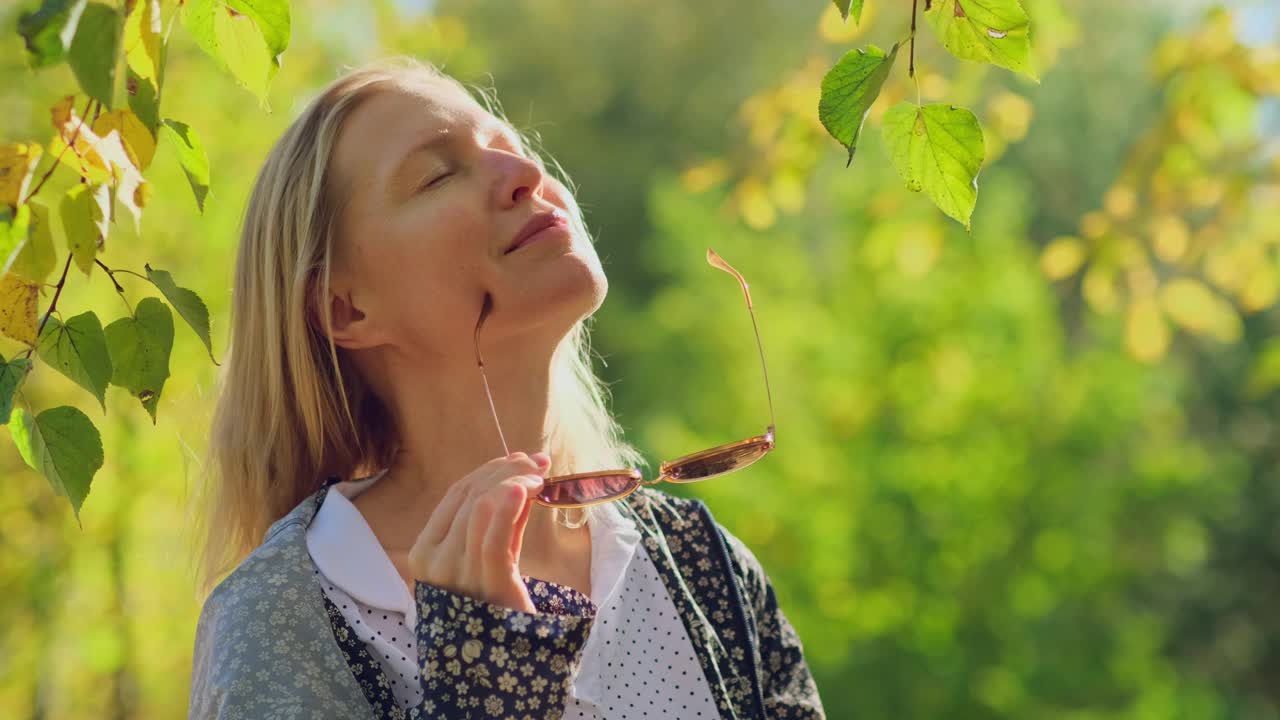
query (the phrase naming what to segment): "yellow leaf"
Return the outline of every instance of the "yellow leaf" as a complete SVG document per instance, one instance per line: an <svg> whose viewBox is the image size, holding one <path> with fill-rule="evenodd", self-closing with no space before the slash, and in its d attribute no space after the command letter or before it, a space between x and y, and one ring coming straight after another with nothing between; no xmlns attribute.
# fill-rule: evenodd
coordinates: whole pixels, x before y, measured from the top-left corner
<svg viewBox="0 0 1280 720"><path fill-rule="evenodd" d="M1264 262L1256 265L1253 272L1246 281L1239 295L1241 305L1246 312L1256 312L1271 306L1280 294L1275 268L1272 264Z"/></svg>
<svg viewBox="0 0 1280 720"><path fill-rule="evenodd" d="M1233 248L1229 246L1218 246L1209 252L1203 263L1204 271L1208 280L1219 289L1226 291L1236 291L1244 280L1243 273L1247 268L1241 264Z"/></svg>
<svg viewBox="0 0 1280 720"><path fill-rule="evenodd" d="M896 257L898 268L904 275L911 277L922 277L933 267L941 253L943 243L942 230L934 223L915 223L904 228L896 244Z"/></svg>
<svg viewBox="0 0 1280 720"><path fill-rule="evenodd" d="M101 157L107 161L112 172L111 186L115 197L132 215L137 226L146 195L140 191L145 182L142 175L130 158L118 131L113 130L99 140L95 148ZM109 214L114 221L114 216Z"/></svg>
<svg viewBox="0 0 1280 720"><path fill-rule="evenodd" d="M1234 308L1226 301L1215 294L1200 281L1190 278L1177 278L1166 284L1160 292L1160 304L1172 320L1189 331L1225 342L1230 342L1239 338L1242 331L1242 324Z"/></svg>
<svg viewBox="0 0 1280 720"><path fill-rule="evenodd" d="M1126 319L1125 336L1126 347L1135 358L1143 362L1152 363L1162 358L1167 350L1170 338L1168 326L1158 305L1153 298L1145 297L1136 300L1129 306Z"/></svg>
<svg viewBox="0 0 1280 720"><path fill-rule="evenodd" d="M687 168L681 176L682 185L689 191L693 193L699 193L714 187L725 179L728 174L727 164L722 159L712 159Z"/></svg>
<svg viewBox="0 0 1280 720"><path fill-rule="evenodd" d="M1042 271L1049 279L1058 280L1071 276L1081 267L1087 256L1087 251L1083 243L1079 238L1068 236L1063 236L1054 239L1043 250L1040 261Z"/></svg>
<svg viewBox="0 0 1280 720"><path fill-rule="evenodd" d="M1093 309L1101 314L1109 314L1116 309L1119 299L1114 280L1114 270L1096 265L1086 271L1082 283L1082 293L1086 300Z"/></svg>
<svg viewBox="0 0 1280 720"><path fill-rule="evenodd" d="M145 170L149 165L154 155L156 143L150 132L136 115L129 110L121 108L100 115L93 125L93 129L96 134L104 137L113 130L118 131L129 159L137 170Z"/></svg>
<svg viewBox="0 0 1280 720"><path fill-rule="evenodd" d="M874 3L864 7L860 21L856 22L843 20L839 9L833 3L828 5L819 22L819 34L825 42L841 44L850 42L860 36L870 24L870 20L874 19L874 12L876 5Z"/></svg>
<svg viewBox="0 0 1280 720"><path fill-rule="evenodd" d="M90 126L77 115L73 106L74 96L68 96L51 108L52 123L56 132L49 144L49 152L61 162L92 183L107 182L111 177L111 169L94 148L99 139Z"/></svg>
<svg viewBox="0 0 1280 720"><path fill-rule="evenodd" d="M920 73L918 68L921 96L926 99L940 100L948 96L952 84L942 73L932 72ZM876 106L880 104L880 98L877 98ZM882 93L882 98L887 94ZM881 111L886 108L881 107Z"/></svg>
<svg viewBox="0 0 1280 720"><path fill-rule="evenodd" d="M1137 196L1131 187L1124 185L1116 185L1106 192L1104 199L1104 207L1111 216L1122 220L1131 216L1136 208L1137 202Z"/></svg>
<svg viewBox="0 0 1280 720"><path fill-rule="evenodd" d="M1021 95L1005 91L997 94L987 103L988 123L1003 140L1009 142L1018 142L1025 137L1033 116L1033 105Z"/></svg>
<svg viewBox="0 0 1280 720"><path fill-rule="evenodd" d="M15 207L24 195L41 153L41 147L37 145L21 144L0 145L0 203Z"/></svg>
<svg viewBox="0 0 1280 720"><path fill-rule="evenodd" d="M806 199L804 182L793 172L784 170L774 173L769 181L769 191L771 198L777 207L787 212L798 212L803 209Z"/></svg>
<svg viewBox="0 0 1280 720"><path fill-rule="evenodd" d="M58 132L50 143L50 151L75 170L92 185L108 183L114 195L132 215L137 225L147 193L141 189L145 182L123 139L121 130L113 126L116 121L110 120L99 126L105 133L101 135L78 117L73 106L74 97L68 96L51 109L53 123ZM150 140L150 134L130 111L118 111L127 115L106 114L98 118L115 116L132 133L139 131ZM148 161L154 152L154 141L148 147L138 138L142 147L137 149L139 157L146 156ZM109 203L106 218L113 219Z"/></svg>
<svg viewBox="0 0 1280 720"><path fill-rule="evenodd" d="M1080 222L1080 229L1082 234L1086 237L1092 239L1097 239L1104 235L1111 227L1110 223L1106 216L1102 213L1097 211L1087 213L1083 216Z"/></svg>
<svg viewBox="0 0 1280 720"><path fill-rule="evenodd" d="M776 210L769 198L762 183L756 177L748 177L741 182L737 189L737 199L741 215L746 224L757 230L762 230L771 227L776 220Z"/></svg>
<svg viewBox="0 0 1280 720"><path fill-rule="evenodd" d="M1175 215L1168 214L1157 216L1151 220L1150 229L1152 244L1156 255L1165 262L1170 263L1177 262L1185 253L1189 245L1190 235L1188 228L1181 218Z"/></svg>
<svg viewBox="0 0 1280 720"><path fill-rule="evenodd" d="M136 3L126 19L124 30L124 40L126 60L129 68L141 78L157 84L162 46L162 29L159 0L135 0Z"/></svg>
<svg viewBox="0 0 1280 720"><path fill-rule="evenodd" d="M9 272L0 279L0 333L31 346L36 345L37 335L37 313L38 285L24 280Z"/></svg>

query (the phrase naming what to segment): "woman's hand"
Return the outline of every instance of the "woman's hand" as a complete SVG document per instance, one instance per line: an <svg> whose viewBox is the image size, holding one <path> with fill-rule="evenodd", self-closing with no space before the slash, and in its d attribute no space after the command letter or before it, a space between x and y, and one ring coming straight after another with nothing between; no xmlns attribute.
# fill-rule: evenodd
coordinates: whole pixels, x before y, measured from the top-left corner
<svg viewBox="0 0 1280 720"><path fill-rule="evenodd" d="M534 496L543 484L542 474L550 467L550 459L541 452L531 456L517 452L507 457L495 458L469 473L450 488L432 513L408 555L408 565L415 579L494 604L531 613L537 612L518 569L523 534Z"/></svg>

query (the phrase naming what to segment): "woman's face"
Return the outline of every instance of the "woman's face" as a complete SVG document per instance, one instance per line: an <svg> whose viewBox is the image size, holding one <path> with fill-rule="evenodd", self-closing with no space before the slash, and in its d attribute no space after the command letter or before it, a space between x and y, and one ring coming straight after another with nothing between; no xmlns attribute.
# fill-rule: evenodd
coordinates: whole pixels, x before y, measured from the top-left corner
<svg viewBox="0 0 1280 720"><path fill-rule="evenodd" d="M334 334L336 343L353 349L392 344L419 358L434 355L453 359L471 356L471 338L486 290L493 296L494 308L483 333L487 341L536 332L536 342L554 348L576 321L590 314L602 303L608 288L598 257L583 229L572 222L567 228L542 233L537 240L507 254L513 240L532 217L558 208L572 219L576 205L568 190L527 157L512 129L486 111L466 93L443 81L427 79L387 84L357 107L345 121L334 152L333 165L340 220L332 282L335 295L346 300L334 300L335 318L344 313L350 322Z"/></svg>

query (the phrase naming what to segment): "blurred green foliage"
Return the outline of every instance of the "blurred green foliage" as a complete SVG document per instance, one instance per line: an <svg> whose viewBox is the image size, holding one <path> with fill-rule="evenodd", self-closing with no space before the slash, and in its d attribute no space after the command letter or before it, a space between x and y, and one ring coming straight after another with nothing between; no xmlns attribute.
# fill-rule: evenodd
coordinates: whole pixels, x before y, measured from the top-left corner
<svg viewBox="0 0 1280 720"><path fill-rule="evenodd" d="M1256 244L1238 265L1277 272L1275 227L1280 203L1275 66L1278 16L1264 3L1239 3L1232 15L1208 15L1189 5L1027 1L1042 84L917 51L923 99L973 106L988 132L981 196L968 234L901 185L876 132L864 136L853 168L817 120L817 80L862 32L899 33L907 13L868 2L859 29L831 25L832 3L533 0L526 3L315 0L292 18L292 41L269 92L270 114L179 33L169 47L164 105L196 130L209 154L211 190L200 217L172 144L161 144L147 176L156 187L138 233L121 223L106 251L112 266L166 268L209 303L216 357L223 356L236 228L253 173L295 110L345 64L401 52L432 59L465 81L493 84L512 122L537 133L575 182L612 286L595 332L621 421L655 466L662 459L764 430L768 410L741 293L702 260L710 245L751 282L777 410L778 451L740 474L687 487L759 555L802 638L830 718L1280 718L1280 555L1279 350L1275 304L1229 288L1227 271L1168 253L1170 217L1209 249ZM184 714L196 613L184 512L211 415L214 368L200 339L180 329L156 427L125 393L108 392L104 420L94 398L63 377L37 369L25 388L34 405L76 404L100 424L107 458L80 513L84 528L6 442L0 452L0 713L7 717L172 717ZM31 73L13 33L0 49L2 106L0 138L47 137L50 108L75 82L68 68ZM1198 279L1237 317L1238 333L1200 332L1180 305L1163 305L1159 289L1178 279ZM1252 89L1218 56L1203 52L1180 74L1171 57L1217 23L1229 30L1215 42L1242 51L1263 80ZM106 323L126 312L105 274L67 283L66 309L95 308ZM1132 318L1143 299L1156 298L1155 317L1179 329L1156 354ZM1171 158L1175 196L1165 204L1150 157ZM1178 123L1179 98L1207 96L1208 112ZM915 88L894 78L868 121ZM1110 305L1086 279L1092 267L1109 267ZM126 293L156 295L145 282L125 276ZM0 10L0 26L13 28L18 8Z"/></svg>

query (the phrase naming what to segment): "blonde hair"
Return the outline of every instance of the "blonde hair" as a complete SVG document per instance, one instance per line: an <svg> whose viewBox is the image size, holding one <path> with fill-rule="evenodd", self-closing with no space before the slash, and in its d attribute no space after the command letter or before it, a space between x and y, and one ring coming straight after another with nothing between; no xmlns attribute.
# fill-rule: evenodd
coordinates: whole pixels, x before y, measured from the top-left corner
<svg viewBox="0 0 1280 720"><path fill-rule="evenodd" d="M258 175L247 208L236 263L231 315L231 340L219 380L221 388L214 415L202 482L196 498L197 586L205 594L259 544L270 525L319 488L330 474L346 479L373 473L389 464L399 442L390 415L333 342L309 320L309 297L318 281L326 298L343 193L328 168L344 119L366 98L388 83L421 79L449 83L466 93L470 87L489 112L506 121L496 99L481 88L464 84L432 65L401 58L355 69L328 86L309 104L275 144ZM637 466L643 462L640 453L622 439L621 429L606 407L607 388L592 370L587 317L573 327L553 355L549 448L553 461L551 474ZM570 202L569 215L577 230L590 238L577 202ZM571 187L563 169L552 159L560 181ZM538 150L527 153L546 171L545 163ZM513 127L527 148L530 137Z"/></svg>

